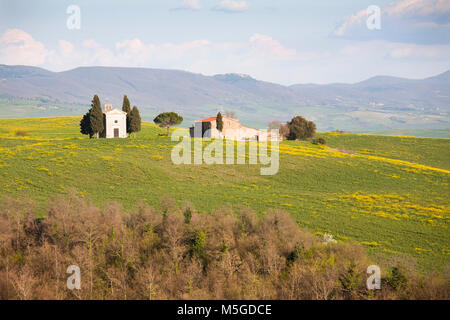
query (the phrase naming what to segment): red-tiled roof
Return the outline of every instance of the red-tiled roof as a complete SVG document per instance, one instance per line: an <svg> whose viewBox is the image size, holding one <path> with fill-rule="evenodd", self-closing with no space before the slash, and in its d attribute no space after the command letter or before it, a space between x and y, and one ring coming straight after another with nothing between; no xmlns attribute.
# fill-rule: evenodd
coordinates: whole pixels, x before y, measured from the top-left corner
<svg viewBox="0 0 450 320"><path fill-rule="evenodd" d="M216 117L209 117L211 118L207 118L202 120L196 121L199 122L211 122L216 120Z"/></svg>

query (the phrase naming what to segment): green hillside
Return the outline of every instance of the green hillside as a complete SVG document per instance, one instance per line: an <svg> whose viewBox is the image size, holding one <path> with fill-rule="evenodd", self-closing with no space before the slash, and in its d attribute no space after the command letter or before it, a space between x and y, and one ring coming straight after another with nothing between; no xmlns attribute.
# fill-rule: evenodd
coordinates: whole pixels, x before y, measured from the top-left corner
<svg viewBox="0 0 450 320"><path fill-rule="evenodd" d="M170 154L174 143L169 138L157 136L165 130L144 122L142 132L134 139L91 140L79 133L79 118L74 117L58 118L20 119L0 120L0 176L1 194L16 198L27 197L43 204L55 193L64 193L72 187L101 206L108 201L117 201L127 208L134 208L141 199L157 207L162 196L171 196L181 204L187 199L199 210L212 210L225 204L250 206L262 215L268 208L283 208L294 216L299 225L317 233L331 233L337 240L354 240L366 246L375 262L382 264L400 260L409 267L441 269L449 263L450 251L449 221L450 217L449 185L450 179L450 140L421 138L327 133L317 135L325 138L330 148L317 146L307 142L283 142L280 146L280 170L276 176L260 176L259 165L172 165Z"/></svg>

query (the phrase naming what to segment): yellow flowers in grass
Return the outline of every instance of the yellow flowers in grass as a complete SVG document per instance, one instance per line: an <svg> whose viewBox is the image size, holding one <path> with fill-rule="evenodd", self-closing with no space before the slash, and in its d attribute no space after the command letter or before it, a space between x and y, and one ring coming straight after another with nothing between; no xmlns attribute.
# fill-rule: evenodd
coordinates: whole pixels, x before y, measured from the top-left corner
<svg viewBox="0 0 450 320"><path fill-rule="evenodd" d="M335 199L327 199L331 202L336 202L342 205L342 203L350 205L353 207L352 211L362 214L368 214L397 221L414 217L424 222L432 224L434 226L443 226L450 221L450 207L441 205L430 205L428 206L411 203L409 199L405 196L401 196L396 194L364 194L358 192L348 195L342 195Z"/></svg>
<svg viewBox="0 0 450 320"><path fill-rule="evenodd" d="M45 167L41 167L40 169L39 167L39 171L41 171L45 172L49 175L53 175L52 174L49 169Z"/></svg>
<svg viewBox="0 0 450 320"><path fill-rule="evenodd" d="M317 158L335 157L336 158L359 158L386 163L402 167L401 170L420 174L437 173L446 175L450 174L449 170L434 167L412 162L390 158L387 154L386 156L372 155L368 154L364 151L360 154L341 152L336 149L326 148L328 149L307 147L303 145L298 145L282 144L279 146L280 154L285 154L294 155ZM390 176L393 178L399 178L399 176L394 174Z"/></svg>
<svg viewBox="0 0 450 320"><path fill-rule="evenodd" d="M79 145L72 143L67 145L66 145L62 148L65 149L79 149Z"/></svg>
<svg viewBox="0 0 450 320"><path fill-rule="evenodd" d="M287 207L291 207L294 206L290 203L283 203L280 205Z"/></svg>
<svg viewBox="0 0 450 320"><path fill-rule="evenodd" d="M295 155L310 157L317 158L326 158L329 156L337 157L341 157L341 155L340 154L336 152L332 152L325 150L321 148L312 148L301 146L284 145L280 145L279 150L280 154L284 154Z"/></svg>
<svg viewBox="0 0 450 320"><path fill-rule="evenodd" d="M415 251L418 253L429 253L433 251L431 249L415 248Z"/></svg>
<svg viewBox="0 0 450 320"><path fill-rule="evenodd" d="M446 174L450 174L449 170L442 169L424 165L406 161L402 160L387 158L378 156L368 155L356 155L359 157L365 158L367 159L385 162L406 167L406 170L412 171L416 173L421 173L429 171L442 173Z"/></svg>
<svg viewBox="0 0 450 320"><path fill-rule="evenodd" d="M100 156L100 158L106 161L110 161L115 160L115 158L111 156Z"/></svg>
<svg viewBox="0 0 450 320"><path fill-rule="evenodd" d="M375 247L379 247L382 245L374 241L370 242L366 241L362 241L361 244L366 246Z"/></svg>

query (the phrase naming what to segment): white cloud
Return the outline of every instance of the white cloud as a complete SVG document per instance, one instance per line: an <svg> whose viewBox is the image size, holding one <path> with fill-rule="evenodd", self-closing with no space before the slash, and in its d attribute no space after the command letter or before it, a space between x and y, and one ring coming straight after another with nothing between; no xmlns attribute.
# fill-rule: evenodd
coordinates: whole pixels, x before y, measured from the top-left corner
<svg viewBox="0 0 450 320"><path fill-rule="evenodd" d="M411 17L422 17L434 15L435 16L450 15L450 1L446 0L403 0L392 4L385 9L386 13L390 15L402 16Z"/></svg>
<svg viewBox="0 0 450 320"><path fill-rule="evenodd" d="M0 59L4 64L19 65L23 64L26 65L39 65L44 63L47 56L48 56L49 52L42 43L37 41L29 34L19 29L8 29L0 36Z"/></svg>
<svg viewBox="0 0 450 320"><path fill-rule="evenodd" d="M354 42L335 51L329 56L318 57L296 64L290 72L296 75L296 79L292 82L311 82L315 83L334 82L344 82L351 83L367 79L377 75L386 75L416 79L428 77L450 69L450 45L425 45L395 42L380 40L371 40L373 41Z"/></svg>
<svg viewBox="0 0 450 320"><path fill-rule="evenodd" d="M394 58L421 58L438 59L445 58L450 56L450 45L431 45L423 46L425 45L407 44L402 43L397 45L390 49L389 55Z"/></svg>
<svg viewBox="0 0 450 320"><path fill-rule="evenodd" d="M261 54L266 55L277 58L282 58L282 59L286 58L288 59L296 57L296 51L292 49L288 49L284 47L277 41L270 37L265 35L255 34L250 38L250 42L252 46L255 50Z"/></svg>
<svg viewBox="0 0 450 320"><path fill-rule="evenodd" d="M344 23L335 30L335 35L340 36L344 36L348 30L349 29L355 26L355 25L362 26L363 22L365 22L367 18L367 12L366 10L362 10L352 15L346 19Z"/></svg>
<svg viewBox="0 0 450 320"><path fill-rule="evenodd" d="M62 61L61 57L65 58L67 64L71 66L77 65L108 65L131 66L151 66L155 67L188 69L192 65L201 60L207 60L217 65L221 64L223 59L233 59L245 61L254 61L261 63L275 61L288 61L296 58L296 51L285 47L278 41L267 35L255 34L245 42L213 42L203 39L179 43L168 42L159 44L145 43L140 39L136 38L117 42L113 49L106 48L94 40L84 40L80 46L76 47L68 41L63 40L59 42L59 51L52 55L47 63L51 65L58 61Z"/></svg>
<svg viewBox="0 0 450 320"><path fill-rule="evenodd" d="M59 43L59 49L60 51L63 56L68 56L72 54L74 49L74 45L70 42L65 40L59 40L58 45Z"/></svg>
<svg viewBox="0 0 450 320"><path fill-rule="evenodd" d="M115 48L115 57L118 65L133 66L147 66L157 64L158 67L171 68L175 66L178 68L183 68L186 61L192 61L203 57L208 54L212 43L206 40L196 40L188 42L178 43L171 43L169 42L160 44L144 43L139 39L135 39L131 40L126 40L116 43Z"/></svg>
<svg viewBox="0 0 450 320"><path fill-rule="evenodd" d="M450 18L450 1L446 0L397 0L381 10L381 30L369 30L366 25L368 17L366 9L360 11L348 17L335 29L334 33L336 36L360 40L369 40L382 39L396 42L401 41L413 43L425 43L429 44L450 43L450 37L447 36L450 31L449 22Z"/></svg>
<svg viewBox="0 0 450 320"><path fill-rule="evenodd" d="M94 40L90 39L89 39L82 41L82 45L87 48L93 49L97 49L101 48L101 44L100 44Z"/></svg>
<svg viewBox="0 0 450 320"><path fill-rule="evenodd" d="M270 80L273 76L273 81L282 81L285 72L279 70L289 70L285 66L293 61L309 59L318 55L314 54L297 54L296 50L284 46L278 41L267 35L253 34L247 41L237 42L214 42L204 39L178 43L169 42L157 44L153 43L147 43L138 38L124 40L116 43L111 49L91 39L84 40L79 46L65 40L59 40L58 49L49 53L44 60L36 61L22 61L28 65L39 65L54 71L66 70L74 67L94 65L101 66L148 67L172 69L178 69L200 73L210 74L234 72L251 74L262 79Z"/></svg>
<svg viewBox="0 0 450 320"><path fill-rule="evenodd" d="M179 8L184 9L196 10L200 10L201 8L201 4L200 6L199 0L183 0L179 7Z"/></svg>
<svg viewBox="0 0 450 320"><path fill-rule="evenodd" d="M251 4L246 1L223 0L213 8L216 9L214 10L234 13L235 12L241 12L246 11L250 8Z"/></svg>
<svg viewBox="0 0 450 320"><path fill-rule="evenodd" d="M350 45L346 45L332 52L328 51L297 50L290 48L271 36L262 34L254 34L245 41L237 42L214 42L204 39L183 42L149 43L137 38L123 40L110 47L90 39L77 44L64 40L58 41L56 50L49 50L23 30L6 30L0 37L0 62L9 64L37 65L55 71L65 70L81 66L111 66L177 69L210 75L220 73L241 73L248 74L258 79L285 84L304 82L354 82L376 75L383 74L417 78L439 73L450 68L450 45L425 45L391 42L382 40L355 42Z"/></svg>
<svg viewBox="0 0 450 320"><path fill-rule="evenodd" d="M369 65L377 59L400 59L398 61L403 58L419 58L435 60L440 59L445 59L450 56L450 45L423 45L395 42L389 42L381 40L374 41L363 42L345 46L339 50L339 54L343 56L353 57L355 58L359 56L364 57Z"/></svg>

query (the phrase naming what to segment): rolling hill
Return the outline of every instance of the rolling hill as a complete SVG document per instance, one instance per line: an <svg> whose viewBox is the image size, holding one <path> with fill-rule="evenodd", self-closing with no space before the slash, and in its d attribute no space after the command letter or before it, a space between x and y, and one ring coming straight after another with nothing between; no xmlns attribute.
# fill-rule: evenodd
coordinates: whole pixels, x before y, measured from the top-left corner
<svg viewBox="0 0 450 320"><path fill-rule="evenodd" d="M131 102L141 107L144 119L151 120L156 113L167 110L181 112L187 120L184 125L189 125L192 120L213 114L220 110L234 110L244 123L261 127L265 127L268 121L276 119L286 121L294 115L301 114L316 122L320 130L328 130L339 129L356 131L406 128L411 129L448 129L450 106L450 70L437 76L421 80L413 80L391 77L379 76L355 84L301 85L284 86L257 80L245 75L231 74L208 76L183 71L139 68L97 67L82 67L62 72L51 72L38 67L0 65L0 117L12 117L52 115L77 115L85 110L94 94L99 94L102 101L120 105L123 94L127 94L131 98Z"/></svg>
<svg viewBox="0 0 450 320"><path fill-rule="evenodd" d="M285 210L290 213L300 226L318 234L330 233L339 241L356 241L367 248L374 260L381 265L394 261L400 261L410 269L442 269L449 263L449 228L450 139L420 138L328 133L319 135L327 141L328 147L317 146L308 142L288 141L280 143L280 171L274 176L260 176L260 165L174 165L171 160L172 147L177 143L158 135L165 130L151 124L143 122L143 129L136 138L120 139L89 139L79 133L79 117L60 117L32 119L0 119L0 196L31 199L39 205L44 205L56 194L66 194L71 188L100 207L113 200L128 209L135 209L141 200L157 208L163 196L173 197L181 207L188 200L201 212L210 212L228 204L234 207L248 206L260 215L272 208Z"/></svg>

